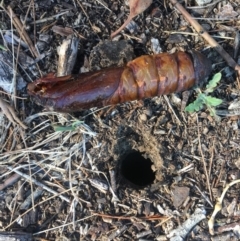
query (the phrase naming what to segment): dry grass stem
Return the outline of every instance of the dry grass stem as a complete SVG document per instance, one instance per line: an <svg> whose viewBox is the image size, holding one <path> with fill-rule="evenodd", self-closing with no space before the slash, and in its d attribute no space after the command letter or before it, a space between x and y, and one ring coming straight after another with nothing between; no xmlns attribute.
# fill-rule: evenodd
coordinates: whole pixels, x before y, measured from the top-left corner
<svg viewBox="0 0 240 241"><path fill-rule="evenodd" d="M51 189L42 183L34 179L30 176L19 171L15 168L10 167L6 167L10 170L14 172L23 177L30 182L31 182L42 188L47 191L55 195L57 195L63 200L67 202L70 202L70 199L66 197L61 195L55 191Z"/></svg>
<svg viewBox="0 0 240 241"><path fill-rule="evenodd" d="M17 116L13 108L3 100L0 97L0 106L3 112L9 120L11 122L15 125L20 125L23 129L27 129L27 126L24 124L22 122Z"/></svg>
<svg viewBox="0 0 240 241"><path fill-rule="evenodd" d="M199 125L198 116L196 115L197 120L198 136L199 146L199 150L201 154L201 159L203 164L205 176L206 176L207 185L209 192L210 198L212 201L212 193L209 177L209 172L207 171L207 167L204 156L201 145L201 137L199 129Z"/></svg>
<svg viewBox="0 0 240 241"><path fill-rule="evenodd" d="M7 7L8 13L10 17L13 21L13 23L18 32L25 43L26 42L28 45L30 50L34 57L38 58L39 56L39 54L33 44L31 39L29 37L24 27L21 22L13 11L11 7L9 6Z"/></svg>
<svg viewBox="0 0 240 241"><path fill-rule="evenodd" d="M145 220L153 221L164 220L169 219L169 217L166 217L158 215L149 216L145 217L129 216L120 216L110 215L98 213L92 213L96 216L99 216L103 218L112 219L125 220L129 220L133 221L136 220L134 221Z"/></svg>
<svg viewBox="0 0 240 241"><path fill-rule="evenodd" d="M208 222L209 230L210 234L213 235L214 235L214 227L215 217L220 210L221 212L222 207L222 203L225 195L229 188L234 185L238 183L240 183L240 179L238 179L231 182L232 183L227 184L223 190L222 194L221 194L220 198L218 198L214 208L214 210Z"/></svg>
<svg viewBox="0 0 240 241"><path fill-rule="evenodd" d="M170 103L169 98L165 95L163 95L164 98L172 112L177 121L180 126L182 123L179 119L174 110L172 107L172 105Z"/></svg>
<svg viewBox="0 0 240 241"><path fill-rule="evenodd" d="M38 203L37 203L33 206L23 213L18 217L14 220L8 225L3 229L6 230L10 227L21 218L35 208L40 205L56 197L58 197L58 196L70 191L71 190L67 189L60 193L58 193Z"/></svg>
<svg viewBox="0 0 240 241"><path fill-rule="evenodd" d="M37 235L39 234L48 232L54 230L69 226L69 225L73 225L73 222L72 222L65 224L52 228L41 231L33 234L33 235ZM81 222L91 218L97 215L94 214L89 216L88 216L81 219L75 221L75 223Z"/></svg>

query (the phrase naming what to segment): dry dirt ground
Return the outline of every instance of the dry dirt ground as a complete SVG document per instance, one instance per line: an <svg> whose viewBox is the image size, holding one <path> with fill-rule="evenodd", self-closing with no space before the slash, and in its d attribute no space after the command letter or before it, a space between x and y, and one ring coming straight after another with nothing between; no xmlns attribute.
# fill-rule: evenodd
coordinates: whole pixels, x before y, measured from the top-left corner
<svg viewBox="0 0 240 241"><path fill-rule="evenodd" d="M69 0L62 1L52 0L34 1L3 1L0 16L1 31L0 44L9 50L0 50L10 53L10 64L14 53L17 63L21 60L18 71L24 81L29 83L43 75L56 70L58 63L57 48L66 37L62 28L67 27L68 34L74 32L79 39L77 60L73 72L97 70L111 65L122 65L128 61L143 54L150 54L194 49L200 51L212 61L212 72L210 78L216 73L222 72L222 79L211 95L224 101L217 109L218 118L211 116L207 109L191 114L184 111L185 101L181 93L125 103L101 109L92 109L69 114L63 114L46 110L37 104L29 97L25 88L16 91L16 112L28 129L13 124L1 113L0 163L0 230L10 233L17 232L33 234L28 240L110 240L240 240L239 221L239 187L240 169L239 147L240 143L238 109L232 111L227 108L233 103L239 104L239 84L236 74L214 50L205 42L173 7L169 1L160 1L154 0L150 7L138 16L111 43L110 35L123 24L129 13L128 1L120 0ZM233 57L238 61L240 14L239 1L210 1L200 8L194 0L181 2L186 8ZM38 59L25 47L16 42L12 45L12 33L16 36L21 36L12 23L9 5L19 21L25 21L25 31L41 55ZM210 234L208 223L218 199L231 181L235 181L222 199L222 206L212 223L215 232ZM0 97L14 106L14 99L2 90ZM196 97L196 92L190 91L188 100L190 104ZM57 126L61 126L64 131L56 131ZM55 27L60 27L61 31L57 31ZM73 130L63 129L67 126Z"/></svg>

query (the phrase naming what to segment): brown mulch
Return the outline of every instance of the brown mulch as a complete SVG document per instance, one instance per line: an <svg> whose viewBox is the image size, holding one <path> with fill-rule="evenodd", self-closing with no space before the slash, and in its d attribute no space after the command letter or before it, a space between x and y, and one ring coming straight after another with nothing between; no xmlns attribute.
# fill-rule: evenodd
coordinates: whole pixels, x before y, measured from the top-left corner
<svg viewBox="0 0 240 241"><path fill-rule="evenodd" d="M80 111L76 113L64 114L49 111L38 105L27 95L26 88L16 89L14 99L2 89L0 97L14 107L18 116L27 128L23 128L0 113L0 231L32 233L35 240L205 240L239 240L238 224L239 220L239 184L232 186L227 192L223 200L222 207L216 217L214 225L215 235L210 234L208 224L216 203L227 183L240 178L239 129L238 106L235 112L227 110L231 103L239 103L239 88L236 74L224 61L191 27L168 1L153 1L150 7L133 19L127 27L111 41L110 35L122 25L130 12L126 1L95 0L83 1L4 1L0 19L1 27L0 44L9 47L8 51L15 54L19 74L28 83L50 72L56 72L58 61L57 49L68 34L74 33L79 39L77 60L72 73L79 73L79 70L92 71L110 66L122 65L134 58L146 54L194 49L200 51L212 61L212 72L210 78L216 73L222 72L222 79L212 95L222 99L223 103L218 109L219 119L212 117L206 108L194 114L186 113L182 107L186 104L181 93L125 103L110 107ZM226 51L238 61L238 40L240 8L239 1L212 1L200 9L194 1L181 2L186 8L222 46ZM11 44L11 35L6 36L8 31L19 37L21 35L12 24L8 6L21 21L25 23L25 31L33 45L27 48L15 42L15 48ZM56 132L54 128L68 126L72 127L73 122L76 126L72 131ZM188 104L195 100L195 92L190 90ZM23 57L17 57L18 51ZM39 52L34 51L36 45Z"/></svg>

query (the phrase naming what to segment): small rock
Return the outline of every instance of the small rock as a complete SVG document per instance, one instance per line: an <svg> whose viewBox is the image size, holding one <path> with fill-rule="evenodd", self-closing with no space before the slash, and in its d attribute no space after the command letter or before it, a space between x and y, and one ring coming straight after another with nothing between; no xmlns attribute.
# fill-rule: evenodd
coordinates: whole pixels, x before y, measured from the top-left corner
<svg viewBox="0 0 240 241"><path fill-rule="evenodd" d="M186 199L189 195L189 191L191 190L187 187L183 187L175 186L173 190L172 189L172 194L173 204L175 208L178 208Z"/></svg>
<svg viewBox="0 0 240 241"><path fill-rule="evenodd" d="M204 127L203 130L203 134L206 135L209 131L210 130L206 127Z"/></svg>
<svg viewBox="0 0 240 241"><path fill-rule="evenodd" d="M144 122L147 121L147 115L145 114L140 114L139 117L140 120Z"/></svg>
<svg viewBox="0 0 240 241"><path fill-rule="evenodd" d="M133 34L137 32L138 28L138 26L135 21L132 20L126 27L131 34Z"/></svg>
<svg viewBox="0 0 240 241"><path fill-rule="evenodd" d="M239 170L240 168L240 158L236 160L235 163L236 166Z"/></svg>
<svg viewBox="0 0 240 241"><path fill-rule="evenodd" d="M162 49L160 45L159 40L155 38L151 38L151 47L154 54L158 54L162 52Z"/></svg>
<svg viewBox="0 0 240 241"><path fill-rule="evenodd" d="M197 4L197 5L202 6L210 3L212 0L195 0Z"/></svg>
<svg viewBox="0 0 240 241"><path fill-rule="evenodd" d="M172 44L178 44L184 41L185 40L183 36L180 34L171 34L166 40L167 43Z"/></svg>

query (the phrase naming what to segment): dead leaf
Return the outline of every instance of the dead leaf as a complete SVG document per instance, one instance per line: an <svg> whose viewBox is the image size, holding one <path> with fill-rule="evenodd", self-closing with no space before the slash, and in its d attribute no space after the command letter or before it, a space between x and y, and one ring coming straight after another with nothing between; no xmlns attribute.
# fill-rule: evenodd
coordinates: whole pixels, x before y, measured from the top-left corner
<svg viewBox="0 0 240 241"><path fill-rule="evenodd" d="M58 34L62 36L68 36L74 34L74 30L72 28L68 27L64 27L56 25L55 24L52 28L52 30L53 32Z"/></svg>
<svg viewBox="0 0 240 241"><path fill-rule="evenodd" d="M227 4L223 6L217 14L220 19L232 19L236 18L239 14L235 11L234 10L231 4Z"/></svg>
<svg viewBox="0 0 240 241"><path fill-rule="evenodd" d="M129 0L130 13L127 19L121 27L117 30L111 34L111 38L112 38L117 35L120 31L126 27L134 17L146 10L152 3L152 0Z"/></svg>
<svg viewBox="0 0 240 241"><path fill-rule="evenodd" d="M191 190L187 187L181 187L177 186L172 190L172 194L173 204L175 208L177 208L184 202L189 195L189 191Z"/></svg>

